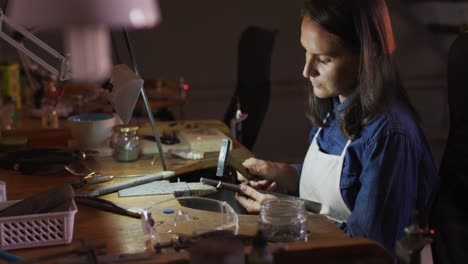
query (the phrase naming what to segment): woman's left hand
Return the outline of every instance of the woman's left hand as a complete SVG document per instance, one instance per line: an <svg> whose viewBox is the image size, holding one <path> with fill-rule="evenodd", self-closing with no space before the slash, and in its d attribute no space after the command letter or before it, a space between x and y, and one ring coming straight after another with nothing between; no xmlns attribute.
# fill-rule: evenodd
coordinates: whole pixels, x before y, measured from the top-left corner
<svg viewBox="0 0 468 264"><path fill-rule="evenodd" d="M247 184L252 187L256 189L259 189L265 191L270 191L270 192L275 190L277 186L277 183L275 182L271 182L267 180L258 180L260 181L249 180Z"/></svg>
<svg viewBox="0 0 468 264"><path fill-rule="evenodd" d="M261 203L266 200L272 199L276 199L278 197L273 196L273 195L261 193L256 190L248 185L242 184L240 187L242 191L242 193L236 193L235 198L249 213L252 213L259 212Z"/></svg>

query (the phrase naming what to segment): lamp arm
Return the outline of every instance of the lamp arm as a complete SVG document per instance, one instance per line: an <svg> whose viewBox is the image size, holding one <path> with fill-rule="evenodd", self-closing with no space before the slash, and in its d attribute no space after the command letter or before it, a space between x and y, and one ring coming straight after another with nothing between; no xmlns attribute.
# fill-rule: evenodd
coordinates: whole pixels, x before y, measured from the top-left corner
<svg viewBox="0 0 468 264"><path fill-rule="evenodd" d="M140 91L140 93L144 102L150 122L152 128L153 134L155 138L163 170L166 171L168 170L162 146L153 115L145 90L142 84ZM129 54L135 74L140 77L140 73L138 67L131 43L128 33L125 29L123 31L126 45L128 50ZM153 159L152 164L153 164L156 159Z"/></svg>
<svg viewBox="0 0 468 264"><path fill-rule="evenodd" d="M32 59L46 69L51 73L55 75L62 81L67 80L71 78L71 72L69 60L64 56L45 43L22 27L23 26L15 25L3 12L0 8L0 38L1 38L26 55ZM60 61L60 66L59 70L52 66L41 58L39 57L19 42L11 37L3 31L4 27L4 23L8 25L16 31L22 34L26 38L44 50L48 53L55 58Z"/></svg>

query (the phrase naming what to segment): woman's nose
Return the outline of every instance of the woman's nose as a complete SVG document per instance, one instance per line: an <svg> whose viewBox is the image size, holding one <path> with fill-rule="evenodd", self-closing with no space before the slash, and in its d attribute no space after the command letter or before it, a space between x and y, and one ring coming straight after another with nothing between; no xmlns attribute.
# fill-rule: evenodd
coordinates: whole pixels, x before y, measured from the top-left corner
<svg viewBox="0 0 468 264"><path fill-rule="evenodd" d="M308 62L307 60L304 66L303 73L304 78L315 77L319 75L319 73L315 67L313 62L309 60Z"/></svg>

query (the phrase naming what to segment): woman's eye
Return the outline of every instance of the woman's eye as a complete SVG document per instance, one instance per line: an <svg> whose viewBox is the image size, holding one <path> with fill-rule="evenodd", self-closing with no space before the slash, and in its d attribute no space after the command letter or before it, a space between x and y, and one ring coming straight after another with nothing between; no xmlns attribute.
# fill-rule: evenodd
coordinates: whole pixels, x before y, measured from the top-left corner
<svg viewBox="0 0 468 264"><path fill-rule="evenodd" d="M332 60L329 58L323 58L319 57L318 60L319 62L325 64L330 62Z"/></svg>

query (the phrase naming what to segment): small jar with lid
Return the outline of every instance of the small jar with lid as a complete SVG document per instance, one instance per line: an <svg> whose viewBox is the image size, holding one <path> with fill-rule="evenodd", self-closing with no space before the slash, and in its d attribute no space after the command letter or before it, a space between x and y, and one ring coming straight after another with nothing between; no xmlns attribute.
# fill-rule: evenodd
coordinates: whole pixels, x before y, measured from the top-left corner
<svg viewBox="0 0 468 264"><path fill-rule="evenodd" d="M137 134L138 126L134 125L118 125L114 127L114 132L112 138L113 156L115 160L125 162L138 160L141 152L140 139Z"/></svg>
<svg viewBox="0 0 468 264"><path fill-rule="evenodd" d="M308 237L307 226L307 215L303 201L298 199L291 199L286 198L282 199L270 199L262 202L259 213L259 222L258 229L262 231L269 241L278 242L307 241Z"/></svg>

